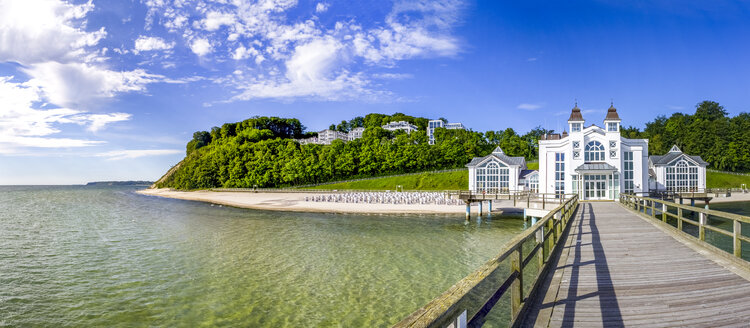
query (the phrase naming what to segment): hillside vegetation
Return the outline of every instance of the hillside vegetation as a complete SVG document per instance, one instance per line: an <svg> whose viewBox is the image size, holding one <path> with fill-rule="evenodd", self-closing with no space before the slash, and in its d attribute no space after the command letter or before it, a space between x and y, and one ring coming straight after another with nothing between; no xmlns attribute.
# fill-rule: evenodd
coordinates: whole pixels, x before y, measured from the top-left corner
<svg viewBox="0 0 750 328"><path fill-rule="evenodd" d="M652 121L647 123L643 131L633 127L622 129L622 135L632 138L649 138L649 154L654 155L666 154L673 145L678 145L685 154L700 156L709 163L711 168L723 171L738 172L745 172L750 171L750 114L742 113L730 118L725 108L713 101L704 101L696 105L696 110L694 114L674 113L670 117L658 116Z"/></svg>
<svg viewBox="0 0 750 328"><path fill-rule="evenodd" d="M474 157L488 155L498 144L509 156L521 156L534 161L538 156L538 140L543 134L555 132L538 127L521 136L510 128L500 131L479 132L468 130L435 129L436 144L429 146L425 129L429 119L397 113L392 115L372 114L331 125L331 129L346 132L355 127L365 127L363 138L347 142L336 140L329 145L301 144L293 139L313 137L316 132L310 132L296 119L272 117L255 117L238 123L228 123L210 130L196 132L186 146L186 157L154 185L158 187L167 187L179 189L275 187L284 187L370 177L462 167ZM675 113L669 117L660 116L648 123L643 131L633 127L623 128L620 134L629 138L649 138L649 154L655 155L664 154L676 143L687 154L700 156L709 163L711 168L727 171L750 171L750 114L742 113L734 117L728 117L727 111L716 102L705 101L698 104L694 114ZM746 181L744 177L711 174L708 187L738 186ZM410 134L400 131L390 132L380 127L392 121L408 121L420 129ZM539 163L531 162L528 169L536 169Z"/></svg>
<svg viewBox="0 0 750 328"><path fill-rule="evenodd" d="M538 137L547 131L536 129L523 136L519 136L511 129L482 133L469 130L459 130L435 129L436 145L429 145L425 129L428 120L397 113L393 115L373 114L343 122L333 127L344 132L359 126L366 128L362 138L347 142L336 140L329 145L307 144L303 145L292 139L312 136L298 120L273 117L257 117L236 123L229 123L211 130L196 132L187 146L186 157L175 170L156 183L156 187L165 187L181 189L273 187L283 187L375 176L427 171L462 167L474 157L488 155L498 144L511 156L535 157ZM408 134L402 131L393 132L382 129L382 125L394 121L406 121L418 126L421 130Z"/></svg>
<svg viewBox="0 0 750 328"><path fill-rule="evenodd" d="M706 171L706 176L707 188L741 188L743 183L746 187L750 187L750 176L744 175L737 175L725 173Z"/></svg>

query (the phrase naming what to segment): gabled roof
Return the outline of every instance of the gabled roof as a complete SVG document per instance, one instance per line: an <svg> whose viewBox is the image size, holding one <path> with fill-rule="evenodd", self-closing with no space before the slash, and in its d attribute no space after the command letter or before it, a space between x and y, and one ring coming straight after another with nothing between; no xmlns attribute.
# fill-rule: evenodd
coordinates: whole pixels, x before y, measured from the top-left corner
<svg viewBox="0 0 750 328"><path fill-rule="evenodd" d="M493 158L507 165L518 166L525 166L525 157L511 157L506 155L498 145L493 151L490 155L482 157L476 157L471 160L472 161L465 166L472 167L477 166L485 161Z"/></svg>
<svg viewBox="0 0 750 328"><path fill-rule="evenodd" d="M693 156L685 154L675 145L670 150L667 154L663 155L655 155L649 156L649 161L654 165L667 165L673 162L683 156L688 158L694 162L698 165L702 166L706 166L710 163L705 162L700 156Z"/></svg>
<svg viewBox="0 0 750 328"><path fill-rule="evenodd" d="M524 179L525 178L533 175L536 174L538 175L538 170L522 170L519 176L520 179Z"/></svg>

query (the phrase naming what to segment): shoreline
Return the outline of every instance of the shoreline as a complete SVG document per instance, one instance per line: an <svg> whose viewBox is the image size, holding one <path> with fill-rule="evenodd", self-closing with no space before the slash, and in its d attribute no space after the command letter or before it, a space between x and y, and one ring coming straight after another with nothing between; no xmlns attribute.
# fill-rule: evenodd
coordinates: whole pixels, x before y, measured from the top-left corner
<svg viewBox="0 0 750 328"><path fill-rule="evenodd" d="M142 195L203 202L240 208L260 210L295 212L369 214L449 214L464 215L466 210L464 205L407 204L338 203L334 202L319 202L305 201L305 197L341 194L337 192L323 193L317 192L313 193L301 192L288 193L280 192L212 191L181 191L169 189L142 189L135 192ZM750 202L750 194L738 193L733 193L731 197L714 197L709 204L740 202ZM695 204L702 207L706 203L696 200ZM497 210L497 214L503 213Z"/></svg>
<svg viewBox="0 0 750 328"><path fill-rule="evenodd" d="M142 195L203 202L248 209L277 211L300 212L335 213L377 214L465 214L465 205L457 205L413 204L381 204L359 203L313 202L305 201L305 197L339 194L337 192L325 193L309 193L299 192L291 193L271 192L267 193L261 192L180 191L168 189L143 189L135 192Z"/></svg>

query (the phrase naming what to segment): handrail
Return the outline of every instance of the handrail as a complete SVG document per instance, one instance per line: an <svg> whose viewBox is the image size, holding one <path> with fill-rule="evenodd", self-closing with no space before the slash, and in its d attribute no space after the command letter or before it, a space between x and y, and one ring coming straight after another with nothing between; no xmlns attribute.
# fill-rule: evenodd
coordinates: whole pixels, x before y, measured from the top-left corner
<svg viewBox="0 0 750 328"><path fill-rule="evenodd" d="M534 293L541 283L550 266L550 259L560 240L578 206L578 196L574 195L546 215L540 220L505 244L501 249L498 255L458 282L442 294L398 323L393 327L446 327L452 324L456 326L479 326L484 322L485 317L501 297L510 289L511 295L511 317L514 323L526 309L527 304L523 287L523 275L524 269L538 253L542 252L538 259L538 271L531 290L527 295ZM526 241L535 238L535 245L529 254L523 254L523 246ZM509 267L503 264L509 265L510 269L506 274L502 269Z"/></svg>
<svg viewBox="0 0 750 328"><path fill-rule="evenodd" d="M669 201L637 196L629 194L620 194L620 203L646 216L656 219L659 214L663 222L667 223L669 217L673 218L677 220L677 225L676 229L685 234L695 238L694 236L685 232L682 227L686 223L692 225L697 226L699 230L697 239L709 245L714 246L705 239L705 232L707 229L714 232L719 233L732 238L732 252L735 257L742 258L742 241L750 243L750 238L746 237L742 235L742 223L750 224L750 217L724 212L679 204ZM708 225L708 216L712 216L732 221L732 230L730 231ZM683 217L683 210L699 213L698 221L693 220ZM670 208L676 209L677 214L671 213Z"/></svg>

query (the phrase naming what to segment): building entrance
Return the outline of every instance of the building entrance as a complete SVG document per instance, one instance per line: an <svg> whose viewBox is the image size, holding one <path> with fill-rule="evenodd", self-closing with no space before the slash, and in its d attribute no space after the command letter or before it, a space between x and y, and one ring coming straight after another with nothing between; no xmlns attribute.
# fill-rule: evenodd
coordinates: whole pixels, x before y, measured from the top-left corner
<svg viewBox="0 0 750 328"><path fill-rule="evenodd" d="M607 175L584 175L584 193L585 199L590 200L602 200L607 199Z"/></svg>

